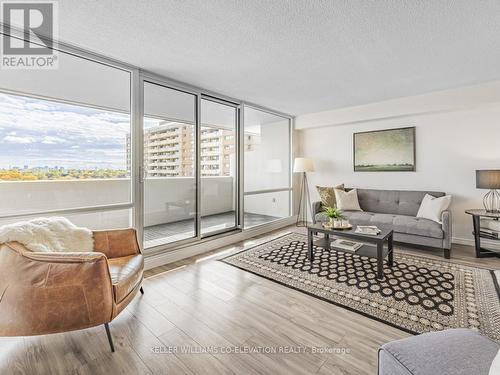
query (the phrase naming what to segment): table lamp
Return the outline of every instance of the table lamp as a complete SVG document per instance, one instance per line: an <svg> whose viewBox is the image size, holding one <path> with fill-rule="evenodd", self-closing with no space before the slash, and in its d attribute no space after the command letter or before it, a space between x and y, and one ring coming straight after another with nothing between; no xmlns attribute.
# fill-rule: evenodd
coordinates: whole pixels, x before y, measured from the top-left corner
<svg viewBox="0 0 500 375"><path fill-rule="evenodd" d="M496 189L500 189L500 170L476 170L476 188L481 189L487 189L490 191L483 197L483 204L486 211L490 213L500 213L500 195Z"/></svg>
<svg viewBox="0 0 500 375"><path fill-rule="evenodd" d="M314 164L312 160L307 158L295 158L294 162L293 173L302 173L302 178L300 187L299 206L296 225L299 226L307 226L308 220L308 213L311 208L310 196L309 191L307 180L307 172L314 172ZM311 217L312 219L312 212Z"/></svg>

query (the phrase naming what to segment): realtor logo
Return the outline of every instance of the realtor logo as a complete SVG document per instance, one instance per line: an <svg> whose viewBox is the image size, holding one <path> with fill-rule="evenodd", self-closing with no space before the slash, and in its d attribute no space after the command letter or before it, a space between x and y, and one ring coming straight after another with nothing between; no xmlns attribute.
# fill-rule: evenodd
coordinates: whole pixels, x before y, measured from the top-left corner
<svg viewBox="0 0 500 375"><path fill-rule="evenodd" d="M1 1L1 17L3 25L1 67L3 69L56 69L58 60L57 51L53 49L55 40L57 36L57 2L53 1L27 2L21 1Z"/></svg>

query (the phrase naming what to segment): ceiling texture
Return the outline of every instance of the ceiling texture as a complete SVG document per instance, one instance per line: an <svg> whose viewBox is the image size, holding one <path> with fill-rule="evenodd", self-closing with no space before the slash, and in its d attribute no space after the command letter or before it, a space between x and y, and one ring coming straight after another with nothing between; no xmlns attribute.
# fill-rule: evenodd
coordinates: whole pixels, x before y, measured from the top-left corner
<svg viewBox="0 0 500 375"><path fill-rule="evenodd" d="M363 104L500 79L500 0L490 0L284 0L65 0L59 2L59 35L61 40L165 76L226 95L295 115Z"/></svg>

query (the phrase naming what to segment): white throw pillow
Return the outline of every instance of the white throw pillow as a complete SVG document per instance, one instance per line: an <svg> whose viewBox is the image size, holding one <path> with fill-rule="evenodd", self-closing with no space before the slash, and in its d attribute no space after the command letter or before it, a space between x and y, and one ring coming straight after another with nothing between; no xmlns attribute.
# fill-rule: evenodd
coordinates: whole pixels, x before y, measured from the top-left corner
<svg viewBox="0 0 500 375"><path fill-rule="evenodd" d="M492 364L489 371L489 375L500 375L500 349L497 353L497 354L493 360Z"/></svg>
<svg viewBox="0 0 500 375"><path fill-rule="evenodd" d="M362 211L361 207L360 207L358 198L357 189L353 189L347 192L343 190L339 189L334 189L335 193L337 208L344 211Z"/></svg>
<svg viewBox="0 0 500 375"><path fill-rule="evenodd" d="M441 197L437 198L430 195L427 193L422 201L419 209L417 215L418 218L425 218L436 222L441 223L441 218L443 211L447 210L450 205L452 196L448 195Z"/></svg>

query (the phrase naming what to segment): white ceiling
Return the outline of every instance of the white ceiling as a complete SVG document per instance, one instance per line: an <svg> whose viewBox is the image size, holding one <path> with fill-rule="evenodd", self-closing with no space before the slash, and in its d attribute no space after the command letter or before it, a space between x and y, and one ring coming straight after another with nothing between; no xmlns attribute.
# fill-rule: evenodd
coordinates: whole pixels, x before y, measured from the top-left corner
<svg viewBox="0 0 500 375"><path fill-rule="evenodd" d="M60 39L178 80L295 115L413 95L487 81L500 78L500 0L420 0L406 1L384 0L246 0L128 0L65 0L59 2L60 18Z"/></svg>

